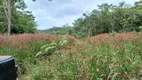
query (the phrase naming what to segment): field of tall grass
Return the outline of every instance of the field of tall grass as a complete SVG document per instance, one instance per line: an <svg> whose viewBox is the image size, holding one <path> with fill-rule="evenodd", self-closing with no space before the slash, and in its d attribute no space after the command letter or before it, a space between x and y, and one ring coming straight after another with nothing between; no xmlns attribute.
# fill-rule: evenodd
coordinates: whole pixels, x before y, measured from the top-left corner
<svg viewBox="0 0 142 80"><path fill-rule="evenodd" d="M48 44L54 41L54 42L58 43L62 40L61 39L60 35L56 36L55 35L43 34L27 34L13 35L12 34L10 43L8 42L7 37L6 35L0 35L0 55L11 55L15 57L17 65L19 66L18 75L19 80L141 80L142 78L142 33L137 33L131 32L127 33L119 33L114 35L108 34L102 34L92 37L88 37L80 39L76 39L75 37L69 35L65 35L67 39L67 44L63 46L57 47L53 53L51 55L47 56L35 57L36 55L40 50L43 45Z"/></svg>

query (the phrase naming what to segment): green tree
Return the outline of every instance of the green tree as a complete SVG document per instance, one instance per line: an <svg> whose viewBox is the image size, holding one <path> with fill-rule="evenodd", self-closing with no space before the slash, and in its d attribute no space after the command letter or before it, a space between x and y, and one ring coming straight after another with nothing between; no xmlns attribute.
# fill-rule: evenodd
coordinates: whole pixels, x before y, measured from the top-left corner
<svg viewBox="0 0 142 80"><path fill-rule="evenodd" d="M102 33L120 32L125 32L136 31L140 31L139 27L142 26L142 1L135 3L134 7L128 4L125 4L125 2L120 2L118 6L116 5L109 4L105 3L101 5L98 5L98 9L94 9L91 13L84 13L82 18L78 18L78 19L74 21L73 26L73 30L72 30L74 35L77 36L83 37L84 36L93 36Z"/></svg>
<svg viewBox="0 0 142 80"><path fill-rule="evenodd" d="M24 33L24 32L28 33L32 33L36 32L36 26L37 26L35 21L34 18L34 17L30 11L27 11L25 10L27 7L24 1L22 0L12 0L11 3L11 9L12 7L11 12L12 16L11 17L11 33ZM3 5L6 4L3 0L0 0L1 3L0 4L1 8L0 6L0 14L1 12L0 17L0 27L1 25L0 30L1 33L5 33L7 30L7 24L8 26L6 19L7 18L5 14L4 14L6 9L5 8Z"/></svg>

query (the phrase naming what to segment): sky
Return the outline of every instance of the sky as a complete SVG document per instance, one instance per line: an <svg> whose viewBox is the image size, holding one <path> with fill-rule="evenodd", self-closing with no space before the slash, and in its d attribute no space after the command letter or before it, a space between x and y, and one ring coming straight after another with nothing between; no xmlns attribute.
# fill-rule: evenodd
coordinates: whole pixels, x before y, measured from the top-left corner
<svg viewBox="0 0 142 80"><path fill-rule="evenodd" d="M133 5L135 1L139 1L137 0L52 0L52 2L50 2L47 0L38 0L35 2L34 2L31 0L24 0L28 8L26 9L33 12L32 13L35 17L36 23L37 21L38 26L37 28L41 30L43 30L51 28L55 26L58 27L60 27L65 24L69 24L71 25L74 21L75 20L79 18L80 17L82 17L82 14L86 12L90 12L94 9L97 9L97 5L101 5L103 3L116 4L116 5L121 2L125 1L128 5L129 4Z"/></svg>

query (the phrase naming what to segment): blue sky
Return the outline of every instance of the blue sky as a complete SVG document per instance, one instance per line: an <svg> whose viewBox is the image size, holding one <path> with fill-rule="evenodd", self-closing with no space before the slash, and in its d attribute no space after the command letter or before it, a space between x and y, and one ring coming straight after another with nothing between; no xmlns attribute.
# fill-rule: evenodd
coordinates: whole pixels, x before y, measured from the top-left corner
<svg viewBox="0 0 142 80"><path fill-rule="evenodd" d="M28 10L32 11L32 12L36 19L36 21L38 25L38 29L48 29L54 26L60 27L61 26L67 23L70 24L71 24L78 18L82 16L82 12L83 13L87 11L90 12L94 9L97 9L97 5L99 5L103 3L119 4L117 3L124 1L129 4L135 4L133 3L137 0L52 0L52 2L50 2L47 0L38 0L35 2L34 2L31 0L24 0L27 6L28 6Z"/></svg>

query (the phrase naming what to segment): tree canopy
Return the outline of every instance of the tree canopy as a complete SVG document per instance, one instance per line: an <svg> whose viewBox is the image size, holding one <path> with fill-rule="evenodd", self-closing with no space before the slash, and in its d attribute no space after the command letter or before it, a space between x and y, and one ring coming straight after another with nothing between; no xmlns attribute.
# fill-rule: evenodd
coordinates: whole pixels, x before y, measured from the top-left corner
<svg viewBox="0 0 142 80"><path fill-rule="evenodd" d="M11 0L11 9L12 7L11 11L12 9L11 14L12 14L11 19L11 33L32 33L36 32L36 29L37 25L35 21L35 19L31 12L26 10L27 7L24 1L22 0ZM5 4L5 0L0 0L0 33L5 33L7 30L7 26L8 24L6 19L6 15L4 10L4 6L3 5Z"/></svg>
<svg viewBox="0 0 142 80"><path fill-rule="evenodd" d="M124 2L119 3L119 5L116 5L105 3L101 5L98 5L98 9L94 9L91 13L84 13L83 16L85 17L82 17L74 21L73 26L72 34L76 36L93 36L97 34L103 33L120 32L138 31L140 31L140 28L138 27L142 26L142 1L138 2L136 2L134 6L129 5Z"/></svg>
<svg viewBox="0 0 142 80"><path fill-rule="evenodd" d="M138 32L142 30L141 28L142 24L142 1L138 1L140 2L136 2L133 6L125 3L126 2L122 2L117 5L110 4L106 3L99 5L98 4L98 9L94 9L93 11L89 12L83 13L83 16L75 20L72 26L69 26L65 28L64 26L59 28L55 27L44 31L42 32L50 32L52 34L60 33L64 32L64 34L66 33L70 33L70 34L79 38L81 37L88 36L94 36L101 33L105 33L122 32L127 32L134 31Z"/></svg>

